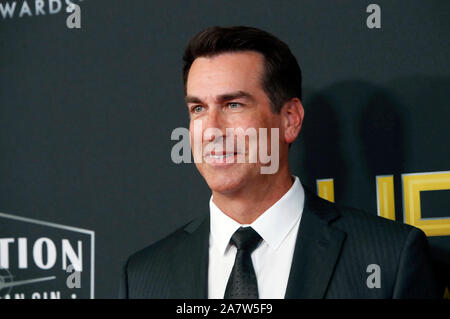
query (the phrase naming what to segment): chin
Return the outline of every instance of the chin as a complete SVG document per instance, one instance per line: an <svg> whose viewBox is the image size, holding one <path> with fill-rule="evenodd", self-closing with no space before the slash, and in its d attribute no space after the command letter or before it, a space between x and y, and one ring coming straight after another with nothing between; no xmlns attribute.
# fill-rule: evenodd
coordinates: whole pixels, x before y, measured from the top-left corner
<svg viewBox="0 0 450 319"><path fill-rule="evenodd" d="M228 180L224 181L220 181L214 178L211 180L212 179L207 180L207 183L210 189L214 192L225 194L233 193L241 188L241 183L238 181L228 179Z"/></svg>
<svg viewBox="0 0 450 319"><path fill-rule="evenodd" d="M252 174L243 167L237 167L233 169L210 169L200 170L201 174L207 183L210 189L214 192L222 193L224 194L228 193L232 193L241 189L248 181Z"/></svg>

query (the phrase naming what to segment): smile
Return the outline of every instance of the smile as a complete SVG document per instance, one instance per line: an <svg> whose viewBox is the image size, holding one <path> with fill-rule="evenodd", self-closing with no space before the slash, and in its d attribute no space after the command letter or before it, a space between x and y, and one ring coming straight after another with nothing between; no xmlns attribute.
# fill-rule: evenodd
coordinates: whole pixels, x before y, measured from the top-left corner
<svg viewBox="0 0 450 319"><path fill-rule="evenodd" d="M210 152L212 153L207 153L204 157L206 163L216 166L217 165L223 166L224 165L230 165L236 162L235 159L235 155L236 157L238 153L234 152L230 153L217 152L219 153Z"/></svg>
<svg viewBox="0 0 450 319"><path fill-rule="evenodd" d="M218 160L229 158L237 154L233 153L227 153L229 154L225 154L219 155L214 154L206 155L214 159L220 159Z"/></svg>

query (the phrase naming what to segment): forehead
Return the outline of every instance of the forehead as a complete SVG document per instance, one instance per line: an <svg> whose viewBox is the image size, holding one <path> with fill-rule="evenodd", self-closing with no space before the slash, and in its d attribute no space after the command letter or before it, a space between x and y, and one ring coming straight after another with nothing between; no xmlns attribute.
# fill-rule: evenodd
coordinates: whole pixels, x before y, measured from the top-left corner
<svg viewBox="0 0 450 319"><path fill-rule="evenodd" d="M260 53L251 51L246 51L242 52L237 52L225 53L210 57L201 57L194 60L189 72L186 85L186 93L189 95L204 95L220 94L232 91L253 91L261 89L261 78L264 68L264 58Z"/></svg>

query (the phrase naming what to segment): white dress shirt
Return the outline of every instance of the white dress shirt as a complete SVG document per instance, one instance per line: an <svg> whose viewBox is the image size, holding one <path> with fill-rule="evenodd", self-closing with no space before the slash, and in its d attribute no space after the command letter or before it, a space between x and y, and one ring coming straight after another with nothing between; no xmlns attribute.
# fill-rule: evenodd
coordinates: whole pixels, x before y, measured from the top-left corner
<svg viewBox="0 0 450 319"><path fill-rule="evenodd" d="M280 299L284 298L291 266L297 234L304 205L304 191L299 179L295 176L295 181L287 193L272 206L262 214L250 225L242 225L229 217L216 206L211 196L210 203L210 227L208 281L208 299L223 299L228 280L235 261L236 248L229 243L232 236L239 227L251 226L263 239L260 244L254 251L251 256L255 271L258 284L259 298L264 299Z"/></svg>

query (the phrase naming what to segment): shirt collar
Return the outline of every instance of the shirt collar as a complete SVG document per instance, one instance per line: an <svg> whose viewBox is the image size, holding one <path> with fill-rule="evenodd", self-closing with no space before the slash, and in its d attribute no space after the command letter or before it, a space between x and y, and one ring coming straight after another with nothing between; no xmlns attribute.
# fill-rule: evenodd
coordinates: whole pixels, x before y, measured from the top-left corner
<svg viewBox="0 0 450 319"><path fill-rule="evenodd" d="M219 209L213 201L212 195L210 201L211 231L214 243L218 247L221 254L225 254L227 247L232 236L237 229L242 226L251 226L263 239L272 249L276 250L281 244L290 231L301 217L303 211L304 201L304 190L298 177L294 176L295 180L291 187L278 201L262 214L250 225L242 225L228 216Z"/></svg>

